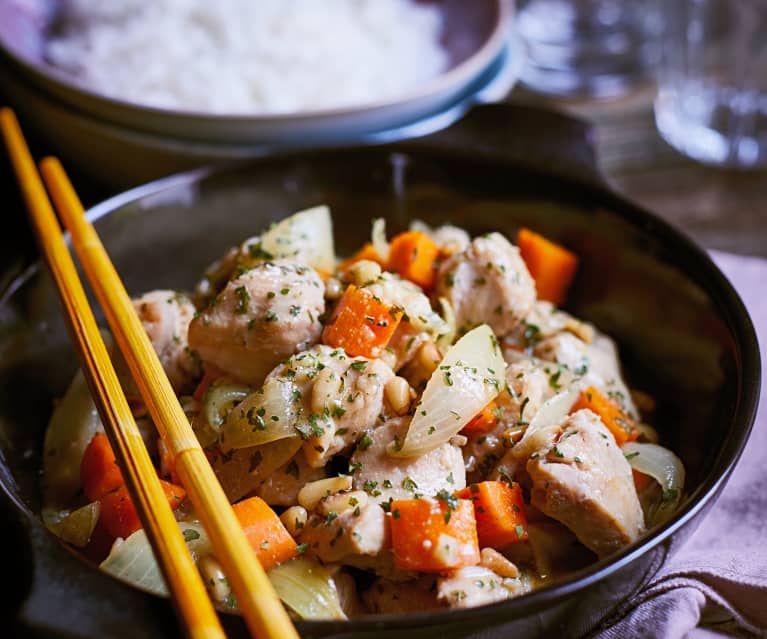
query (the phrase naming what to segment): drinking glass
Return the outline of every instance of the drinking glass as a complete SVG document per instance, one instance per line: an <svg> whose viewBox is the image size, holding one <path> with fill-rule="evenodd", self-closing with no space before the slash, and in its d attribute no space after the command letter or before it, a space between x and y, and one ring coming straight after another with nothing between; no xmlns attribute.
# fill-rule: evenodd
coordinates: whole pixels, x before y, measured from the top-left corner
<svg viewBox="0 0 767 639"><path fill-rule="evenodd" d="M693 158L707 164L743 168L767 167L767 0L668 0L663 7L665 23L662 58L659 74L659 90L655 104L655 118L660 134L675 148Z"/></svg>
<svg viewBox="0 0 767 639"><path fill-rule="evenodd" d="M612 97L620 94L652 74L659 58L659 37L660 25L657 8L657 0L529 0L520 3L516 21L518 31L527 45L528 60L521 79L528 87L539 92L561 96L596 97ZM679 0L660 0L671 3Z"/></svg>

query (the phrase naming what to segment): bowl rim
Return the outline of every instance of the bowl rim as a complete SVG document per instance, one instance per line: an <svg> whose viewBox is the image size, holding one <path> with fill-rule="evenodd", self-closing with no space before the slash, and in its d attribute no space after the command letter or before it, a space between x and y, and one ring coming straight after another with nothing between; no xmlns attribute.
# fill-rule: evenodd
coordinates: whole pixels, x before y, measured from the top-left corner
<svg viewBox="0 0 767 639"><path fill-rule="evenodd" d="M259 113L220 113L192 110L175 109L150 105L104 94L83 85L63 70L50 64L35 63L11 50L0 37L0 52L22 67L40 86L52 85L59 95L69 95L69 100L80 98L82 104L88 103L105 108L117 109L126 114L131 114L135 117L146 116L187 120L191 123L202 124L213 121L233 125L253 123L296 124L312 121L354 116L362 116L382 110L400 107L456 90L477 77L496 59L508 40L514 13L511 0L491 0L496 10L496 18L489 35L477 50L460 63L410 91L387 99L324 109L314 109L291 112Z"/></svg>
<svg viewBox="0 0 767 639"><path fill-rule="evenodd" d="M761 362L754 326L742 300L728 279L705 251L682 232L658 216L624 198L604 184L595 184L575 176L555 175L543 169L525 168L532 173L568 183L606 207L610 215L618 216L646 233L651 233L685 262L684 272L689 276L694 273L732 334L736 369L740 373L735 391L735 404L727 422L724 442L700 484L688 496L670 520L623 550L540 588L511 599L475 608L435 610L403 614L374 614L348 620L298 620L298 628L321 635L334 632L373 632L385 628L390 630L448 626L458 621L475 624L490 619L502 623L539 610L612 575L663 543L714 503L738 462L753 428L759 400ZM207 166L153 180L112 196L88 209L87 218L94 223L122 207L145 197L155 195L168 189L193 186L204 180L224 174L246 170L264 163L336 155L410 153L417 156L453 161L466 161L460 153L450 154L443 150L408 146L407 141L381 147L350 146L306 151L285 150L268 156L214 166ZM0 481L0 490L40 526L39 518ZM506 165L520 168L517 162L494 158L474 158L472 162L497 167ZM26 281L42 264L38 260L18 277ZM83 562L83 568L99 571L97 566ZM122 582L128 587L142 591L133 584ZM3 291L0 301L7 297Z"/></svg>

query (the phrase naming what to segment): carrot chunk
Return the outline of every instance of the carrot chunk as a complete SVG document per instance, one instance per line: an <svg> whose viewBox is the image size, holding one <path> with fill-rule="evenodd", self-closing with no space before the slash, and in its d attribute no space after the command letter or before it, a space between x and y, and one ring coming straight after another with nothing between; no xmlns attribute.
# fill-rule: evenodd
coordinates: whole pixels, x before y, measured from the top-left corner
<svg viewBox="0 0 767 639"><path fill-rule="evenodd" d="M615 403L594 387L590 386L583 391L571 409L571 413L584 409L589 409L598 415L604 424L613 435L618 445L637 439L639 433L630 417L623 412Z"/></svg>
<svg viewBox="0 0 767 639"><path fill-rule="evenodd" d="M570 251L538 234L525 228L520 228L517 237L517 245L531 275L535 281L538 298L562 305L566 298L567 291L575 275L578 265L578 257Z"/></svg>
<svg viewBox="0 0 767 639"><path fill-rule="evenodd" d="M243 500L233 505L233 510L243 529L263 568L267 570L295 556L297 552L297 544L272 508L259 497L254 496Z"/></svg>
<svg viewBox="0 0 767 639"><path fill-rule="evenodd" d="M471 500L474 505L479 543L482 548L488 547L501 548L516 543L527 540L528 536L527 523L523 496L519 484L512 485L499 481L484 481L469 486L456 493L459 498Z"/></svg>
<svg viewBox="0 0 767 639"><path fill-rule="evenodd" d="M491 402L469 421L460 432L467 435L478 435L489 432L498 424L497 409L495 402Z"/></svg>
<svg viewBox="0 0 767 639"><path fill-rule="evenodd" d="M107 531L114 537L126 537L142 527L139 517L134 504L125 485L122 484L115 489L103 495L100 500L101 504L101 511L99 520ZM182 502L186 494L183 488L162 480L160 482L172 509L176 509Z"/></svg>
<svg viewBox="0 0 767 639"><path fill-rule="evenodd" d="M372 243L366 242L359 251L341 262L338 266L337 270L341 272L348 270L351 266L360 261L365 260L373 261L384 267L384 260L379 255Z"/></svg>
<svg viewBox="0 0 767 639"><path fill-rule="evenodd" d="M402 311L386 304L367 290L350 285L339 301L329 324L325 328L323 334L323 343L338 348L343 348L346 353L353 357L362 356L372 358L380 357L396 329L402 317Z"/></svg>
<svg viewBox="0 0 767 639"><path fill-rule="evenodd" d="M426 289L432 288L434 284L436 275L435 263L439 254L439 248L429 235L421 231L405 231L391 239L389 259L386 270L392 271Z"/></svg>
<svg viewBox="0 0 767 639"><path fill-rule="evenodd" d="M391 516L391 535L396 564L400 569L427 572L440 572L478 563L480 558L474 509L470 501L459 499L451 495L446 499L414 499L393 501L390 508Z"/></svg>
<svg viewBox="0 0 767 639"><path fill-rule="evenodd" d="M85 450L81 461L80 470L81 482L86 496L92 501L98 500L105 494L121 486L124 481L107 437L104 433L96 433L91 440Z"/></svg>

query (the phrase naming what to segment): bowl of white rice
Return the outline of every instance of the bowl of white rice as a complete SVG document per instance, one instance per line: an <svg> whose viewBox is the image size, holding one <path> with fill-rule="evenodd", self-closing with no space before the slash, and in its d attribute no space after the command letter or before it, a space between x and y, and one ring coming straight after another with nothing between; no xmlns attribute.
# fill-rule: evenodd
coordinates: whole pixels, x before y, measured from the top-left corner
<svg viewBox="0 0 767 639"><path fill-rule="evenodd" d="M40 106L44 104L99 131L109 130L112 136L145 136L152 144L213 145L225 155L228 149L267 149L386 139L414 133L416 123L429 122L432 129L448 123L495 79L503 65L507 91L522 58L518 51L510 53L511 0L251 0L108 0L0 0L0 52L5 61L0 69L14 86L10 96L41 120Z"/></svg>

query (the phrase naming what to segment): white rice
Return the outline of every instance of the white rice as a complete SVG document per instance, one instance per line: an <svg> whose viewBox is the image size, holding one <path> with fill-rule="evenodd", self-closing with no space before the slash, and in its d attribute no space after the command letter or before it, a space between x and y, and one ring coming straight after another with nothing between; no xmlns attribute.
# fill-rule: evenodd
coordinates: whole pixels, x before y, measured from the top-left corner
<svg viewBox="0 0 767 639"><path fill-rule="evenodd" d="M48 45L47 56L52 63L75 74L81 84L103 94L141 104L181 110L220 113L282 113L361 105L399 96L442 73L449 61L439 42L442 26L440 8L431 4L417 4L409 0L67 0L58 32Z"/></svg>

